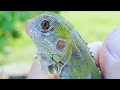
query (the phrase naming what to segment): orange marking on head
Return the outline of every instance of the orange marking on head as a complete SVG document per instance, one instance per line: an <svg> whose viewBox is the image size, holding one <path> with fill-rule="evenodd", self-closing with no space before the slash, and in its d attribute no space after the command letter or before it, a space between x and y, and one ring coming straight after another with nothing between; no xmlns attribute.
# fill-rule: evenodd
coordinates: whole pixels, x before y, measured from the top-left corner
<svg viewBox="0 0 120 90"><path fill-rule="evenodd" d="M63 49L65 46L65 42L63 40L59 40L57 43L57 46L55 46L59 49Z"/></svg>

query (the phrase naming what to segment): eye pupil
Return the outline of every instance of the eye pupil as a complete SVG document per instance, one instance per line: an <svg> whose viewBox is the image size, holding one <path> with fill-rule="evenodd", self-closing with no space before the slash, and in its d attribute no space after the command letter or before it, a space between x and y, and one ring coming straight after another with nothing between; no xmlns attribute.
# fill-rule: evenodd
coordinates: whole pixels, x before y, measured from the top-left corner
<svg viewBox="0 0 120 90"><path fill-rule="evenodd" d="M44 26L44 27L48 27L48 23L47 22L43 22Z"/></svg>
<svg viewBox="0 0 120 90"><path fill-rule="evenodd" d="M42 29L47 30L50 26L49 21L45 20L44 21L43 20L41 24L42 28Z"/></svg>

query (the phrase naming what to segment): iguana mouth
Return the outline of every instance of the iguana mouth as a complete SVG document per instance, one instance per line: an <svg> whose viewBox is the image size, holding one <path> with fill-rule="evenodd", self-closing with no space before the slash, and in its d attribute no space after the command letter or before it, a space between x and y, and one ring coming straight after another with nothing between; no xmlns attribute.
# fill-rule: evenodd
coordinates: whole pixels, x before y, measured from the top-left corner
<svg viewBox="0 0 120 90"><path fill-rule="evenodd" d="M29 31L26 27L25 30L25 31L29 36Z"/></svg>
<svg viewBox="0 0 120 90"><path fill-rule="evenodd" d="M28 35L29 33L29 31L27 26L25 27L25 31ZM27 25L27 23L25 24Z"/></svg>
<svg viewBox="0 0 120 90"><path fill-rule="evenodd" d="M25 28L25 32L29 35L30 34L29 29L27 25L29 24L29 20L28 22L27 20Z"/></svg>

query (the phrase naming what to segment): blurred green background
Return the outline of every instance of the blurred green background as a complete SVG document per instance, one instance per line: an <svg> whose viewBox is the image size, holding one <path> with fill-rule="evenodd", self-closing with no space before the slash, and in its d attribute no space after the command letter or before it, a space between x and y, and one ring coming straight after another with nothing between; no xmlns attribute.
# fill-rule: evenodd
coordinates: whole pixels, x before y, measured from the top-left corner
<svg viewBox="0 0 120 90"><path fill-rule="evenodd" d="M27 35L24 30L25 30L25 24L26 20L27 20L34 17L46 12L48 11L0 11L0 67L11 64L27 64L31 65L33 62L34 55L36 54L36 49L32 41ZM115 11L111 12L113 11L51 11L64 17L74 25L80 34L87 43L93 42L96 41L103 41L109 32L110 32L114 29L119 27L120 25L120 12Z"/></svg>

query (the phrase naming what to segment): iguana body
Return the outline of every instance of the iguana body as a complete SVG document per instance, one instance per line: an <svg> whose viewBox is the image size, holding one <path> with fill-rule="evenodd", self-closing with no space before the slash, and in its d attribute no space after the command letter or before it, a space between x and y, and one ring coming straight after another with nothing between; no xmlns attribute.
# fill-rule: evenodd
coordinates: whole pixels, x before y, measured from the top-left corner
<svg viewBox="0 0 120 90"><path fill-rule="evenodd" d="M36 46L38 51L38 55L40 55L41 59L40 61L43 69L45 71L49 74L51 74L53 70L57 71L58 74L60 78L67 79L100 79L101 77L101 76L100 72L96 66L94 58L92 57L86 44L79 34L77 32L73 25L62 17L58 15L51 13L47 13L45 14L44 14L34 18L27 21L26 30L27 33L31 38L34 42Z"/></svg>

